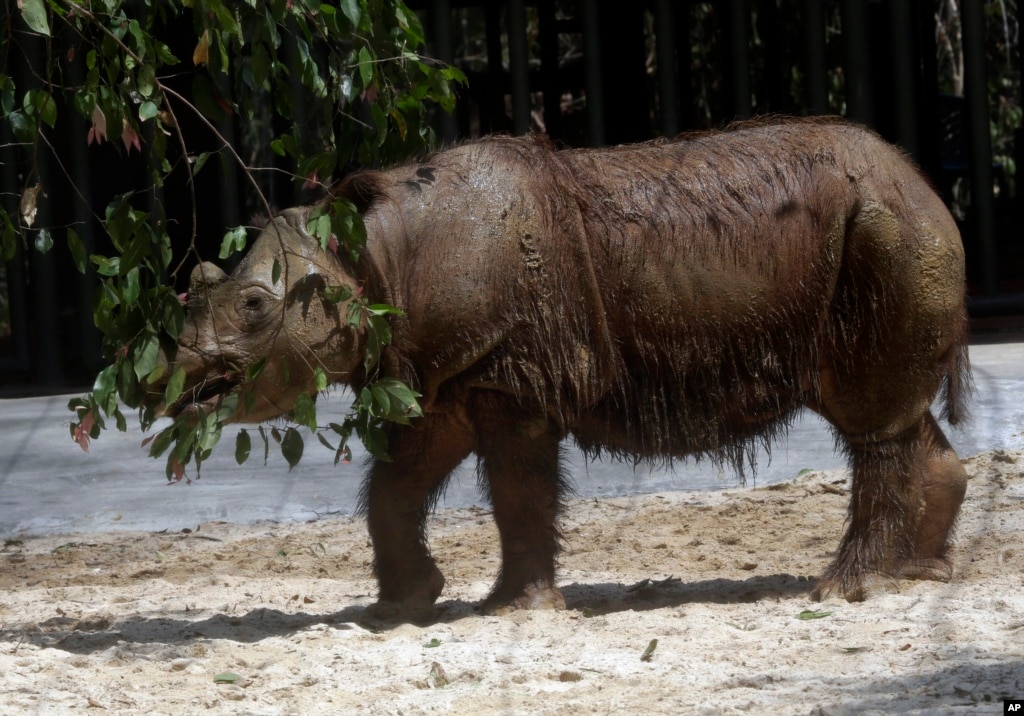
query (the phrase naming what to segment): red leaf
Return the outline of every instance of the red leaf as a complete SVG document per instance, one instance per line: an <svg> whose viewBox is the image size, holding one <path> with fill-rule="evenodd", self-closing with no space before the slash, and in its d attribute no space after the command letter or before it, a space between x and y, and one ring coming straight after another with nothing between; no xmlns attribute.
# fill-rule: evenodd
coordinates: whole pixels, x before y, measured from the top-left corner
<svg viewBox="0 0 1024 716"><path fill-rule="evenodd" d="M90 434L96 422L96 416L91 410L81 417L81 422L75 428L73 438L75 442L79 445L84 452L88 453L90 444Z"/></svg>
<svg viewBox="0 0 1024 716"><path fill-rule="evenodd" d="M180 482L184 479L185 467L177 458L172 456L171 458L172 482Z"/></svg>
<svg viewBox="0 0 1024 716"><path fill-rule="evenodd" d="M361 93L361 99L371 104L376 103L380 91L376 85L373 85L365 90Z"/></svg>
<svg viewBox="0 0 1024 716"><path fill-rule="evenodd" d="M141 142L139 137L132 126L127 119L123 119L123 128L121 138L127 152L129 155L133 147L141 153Z"/></svg>
<svg viewBox="0 0 1024 716"><path fill-rule="evenodd" d="M107 139L107 125L106 118L101 108L97 104L92 111L92 125L89 130L87 136L87 145L91 145L95 141L98 145Z"/></svg>
<svg viewBox="0 0 1024 716"><path fill-rule="evenodd" d="M89 432L83 429L82 424L75 427L73 439L85 453L89 453L90 438L88 433Z"/></svg>
<svg viewBox="0 0 1024 716"><path fill-rule="evenodd" d="M314 170L312 173L307 176L302 188L305 189L312 189L320 185L318 177L318 170Z"/></svg>

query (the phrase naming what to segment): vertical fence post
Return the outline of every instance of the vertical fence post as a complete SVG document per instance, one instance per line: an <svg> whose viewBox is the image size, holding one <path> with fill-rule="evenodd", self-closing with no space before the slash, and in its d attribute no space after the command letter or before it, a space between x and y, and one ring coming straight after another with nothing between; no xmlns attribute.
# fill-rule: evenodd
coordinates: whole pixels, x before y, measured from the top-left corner
<svg viewBox="0 0 1024 716"><path fill-rule="evenodd" d="M870 89L870 76L868 56L872 46L868 30L866 0L840 0L840 9L843 56L844 83L848 117L867 126L874 126L874 115Z"/></svg>
<svg viewBox="0 0 1024 716"><path fill-rule="evenodd" d="M988 92L984 47L985 27L984 9L981 0L964 0L961 5L963 36L964 78L970 171L971 211L971 229L980 251L982 291L987 295L994 295L998 290L994 230L994 207L991 139L989 125Z"/></svg>
<svg viewBox="0 0 1024 716"><path fill-rule="evenodd" d="M507 21L513 119L513 132L518 135L527 134L531 129L531 104L530 99L526 15L524 0L510 0L507 7L508 15Z"/></svg>
<svg viewBox="0 0 1024 716"><path fill-rule="evenodd" d="M825 20L822 10L822 0L801 0L802 29L801 38L803 49L804 91L807 110L811 115L820 115L829 113L826 65Z"/></svg>
<svg viewBox="0 0 1024 716"><path fill-rule="evenodd" d="M729 106L726 111L729 119L739 119L748 118L752 113L750 52L749 48L750 38L749 28L751 19L750 8L747 0L729 0L726 4L726 13L725 64L728 69L730 91L728 95Z"/></svg>
<svg viewBox="0 0 1024 716"><path fill-rule="evenodd" d="M585 73L585 82L588 140L589 146L601 146L605 145L603 82L600 55L601 51L597 0L583 0L582 14L583 18L583 34Z"/></svg>
<svg viewBox="0 0 1024 716"><path fill-rule="evenodd" d="M452 13L450 0L433 0L431 11L431 24L436 58L449 65L454 62L454 54L451 29ZM441 111L438 115L438 121L440 138L443 144L451 144L456 141L458 133L456 115Z"/></svg>
<svg viewBox="0 0 1024 716"><path fill-rule="evenodd" d="M673 137L678 133L677 86L675 23L672 0L658 0L655 9L655 38L657 57L657 68L661 133L666 137Z"/></svg>

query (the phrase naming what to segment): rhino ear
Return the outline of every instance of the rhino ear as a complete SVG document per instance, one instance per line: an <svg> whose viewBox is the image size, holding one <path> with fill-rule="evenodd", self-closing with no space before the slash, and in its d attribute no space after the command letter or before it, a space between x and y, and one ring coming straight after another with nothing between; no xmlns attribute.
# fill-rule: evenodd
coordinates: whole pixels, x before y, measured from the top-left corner
<svg viewBox="0 0 1024 716"><path fill-rule="evenodd" d="M349 175L336 184L331 190L331 199L340 198L346 199L354 204L360 214L364 214L380 199L386 197L387 193L385 188L384 175L379 172L366 170L356 172Z"/></svg>

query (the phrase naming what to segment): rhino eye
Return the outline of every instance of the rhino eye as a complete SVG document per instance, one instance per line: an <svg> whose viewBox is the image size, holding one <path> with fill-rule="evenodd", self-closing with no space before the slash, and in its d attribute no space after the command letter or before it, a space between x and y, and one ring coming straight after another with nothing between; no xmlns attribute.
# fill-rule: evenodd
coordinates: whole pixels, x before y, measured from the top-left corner
<svg viewBox="0 0 1024 716"><path fill-rule="evenodd" d="M260 320L265 316L271 306L271 302L263 290L249 290L241 293L238 300L237 309L245 320L251 322Z"/></svg>

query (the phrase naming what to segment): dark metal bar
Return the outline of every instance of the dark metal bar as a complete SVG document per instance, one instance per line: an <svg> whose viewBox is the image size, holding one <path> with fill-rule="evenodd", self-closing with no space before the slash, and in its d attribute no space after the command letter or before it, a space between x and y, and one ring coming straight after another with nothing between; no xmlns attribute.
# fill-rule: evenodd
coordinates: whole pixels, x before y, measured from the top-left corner
<svg viewBox="0 0 1024 716"><path fill-rule="evenodd" d="M541 56L541 75L544 109L544 125L548 136L557 137L561 135L561 88L559 80L558 29L555 16L554 0L539 0L538 5L539 36Z"/></svg>
<svg viewBox="0 0 1024 716"><path fill-rule="evenodd" d="M431 8L431 25L433 36L434 51L438 60L450 65L454 60L451 26L452 17L451 0L433 0ZM457 120L455 116L442 111L438 113L438 123L440 139L445 144L450 144L456 141L458 134Z"/></svg>
<svg viewBox="0 0 1024 716"><path fill-rule="evenodd" d="M911 0L889 0L889 43L892 56L892 85L894 92L896 139L901 146L915 158L919 156L919 149L917 129L917 97L914 68L914 33L911 9Z"/></svg>
<svg viewBox="0 0 1024 716"><path fill-rule="evenodd" d="M847 116L856 121L870 126L874 125L874 113L870 87L870 74L868 54L872 45L868 30L866 0L840 0L840 12L842 35L842 49L847 111Z"/></svg>
<svg viewBox="0 0 1024 716"><path fill-rule="evenodd" d="M605 145L604 122L604 102L600 52L600 38L597 0L583 0L582 4L585 82L588 135L588 143L592 146L601 146Z"/></svg>
<svg viewBox="0 0 1024 716"><path fill-rule="evenodd" d="M972 318L980 318L1011 315L1012 314L1024 314L1024 293L1002 294L983 296L970 296L967 301L968 312Z"/></svg>
<svg viewBox="0 0 1024 716"><path fill-rule="evenodd" d="M655 7L655 38L656 46L660 117L662 135L668 137L676 136L679 130L677 103L677 91L678 75L676 69L676 50L674 8L673 0L658 0Z"/></svg>
<svg viewBox="0 0 1024 716"><path fill-rule="evenodd" d="M504 124L496 126L497 122L505 116L504 97L506 80L502 57L501 28L501 7L496 3L489 3L484 7L485 17L485 40L487 56L487 83L485 91L485 107L481 114L481 131L486 134L505 129Z"/></svg>
<svg viewBox="0 0 1024 716"><path fill-rule="evenodd" d="M507 24L513 120L513 132L519 135L528 133L531 127L530 114L530 102L526 15L524 0L510 0L507 7Z"/></svg>
<svg viewBox="0 0 1024 716"><path fill-rule="evenodd" d="M821 0L801 0L802 26L801 38L804 46L803 59L805 100L808 112L814 116L829 113L827 87L825 28L825 22Z"/></svg>
<svg viewBox="0 0 1024 716"><path fill-rule="evenodd" d="M961 5L963 36L964 80L970 173L972 239L978 244L981 264L981 286L985 295L994 295L998 289L994 227L994 207L992 157L984 48L985 22L982 0L964 0Z"/></svg>
<svg viewBox="0 0 1024 716"><path fill-rule="evenodd" d="M750 32L749 27L751 16L747 0L729 0L725 5L727 18L726 23L726 54L725 63L729 69L728 73L730 89L729 96L730 107L728 111L734 119L748 118L752 113L752 103L750 69Z"/></svg>

